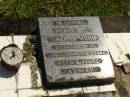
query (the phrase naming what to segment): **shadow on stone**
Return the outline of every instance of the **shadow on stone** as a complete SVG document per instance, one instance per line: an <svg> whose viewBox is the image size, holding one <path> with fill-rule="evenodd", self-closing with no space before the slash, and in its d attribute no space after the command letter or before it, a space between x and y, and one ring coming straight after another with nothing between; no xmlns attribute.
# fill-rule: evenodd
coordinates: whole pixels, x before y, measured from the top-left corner
<svg viewBox="0 0 130 97"><path fill-rule="evenodd" d="M3 78L9 78L16 74L16 72L14 71L7 70L6 68L1 65L1 61L0 64L0 77Z"/></svg>

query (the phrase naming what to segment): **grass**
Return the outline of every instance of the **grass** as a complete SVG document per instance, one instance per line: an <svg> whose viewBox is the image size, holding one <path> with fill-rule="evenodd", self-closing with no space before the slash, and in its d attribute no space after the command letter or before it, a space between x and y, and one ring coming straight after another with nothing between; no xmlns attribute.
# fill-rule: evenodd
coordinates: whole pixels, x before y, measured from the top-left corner
<svg viewBox="0 0 130 97"><path fill-rule="evenodd" d="M23 17L28 17L53 16L114 16L121 15L119 16L128 15L128 11L130 8L128 2L130 2L129 0L2 0L4 1L0 1L0 15L2 16L6 16Z"/></svg>
<svg viewBox="0 0 130 97"><path fill-rule="evenodd" d="M128 12L130 12L130 0L128 2Z"/></svg>

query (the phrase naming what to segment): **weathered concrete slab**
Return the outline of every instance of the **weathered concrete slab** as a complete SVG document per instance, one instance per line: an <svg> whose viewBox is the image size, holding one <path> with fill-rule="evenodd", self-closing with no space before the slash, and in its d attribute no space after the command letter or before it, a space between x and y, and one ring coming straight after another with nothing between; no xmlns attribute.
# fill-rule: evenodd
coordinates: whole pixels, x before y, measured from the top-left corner
<svg viewBox="0 0 130 97"><path fill-rule="evenodd" d="M27 63L23 63L20 68L18 72L18 89L23 89L38 88L42 88L42 85L41 76L39 72L38 68L36 64L33 65L32 63L28 62ZM36 71L33 70L36 69Z"/></svg>
<svg viewBox="0 0 130 97"><path fill-rule="evenodd" d="M36 71L38 72L36 72L38 77L37 78L36 82L37 80L37 88L42 88L43 87L42 82L41 76L39 70Z"/></svg>
<svg viewBox="0 0 130 97"><path fill-rule="evenodd" d="M6 89L10 90L11 89L16 90L16 83L17 85L15 73L13 71L9 71L5 69L5 68L1 66L1 63L0 66L0 90L6 90ZM5 46L9 45L11 42L11 36L6 37L8 36L0 36L0 49L1 49ZM26 36L14 36L14 40L15 42L19 47L19 48L23 49L23 44L25 41Z"/></svg>
<svg viewBox="0 0 130 97"><path fill-rule="evenodd" d="M24 63L21 65L17 75L18 75L17 79L18 77L18 89L24 89L27 88L25 89L29 88L27 89L32 88L31 75L30 67L29 66L29 61L28 63Z"/></svg>
<svg viewBox="0 0 130 97"><path fill-rule="evenodd" d="M62 89L48 90L48 95L50 96L54 96L58 97L56 96L62 97L62 95L67 95L65 96L69 95L81 93L85 94L83 93L98 93L96 94L101 93L102 95L102 93L111 91L113 91L111 92L116 91L116 89L114 83L113 84L107 85L96 86L82 87L76 88ZM45 91L47 90L42 90Z"/></svg>
<svg viewBox="0 0 130 97"><path fill-rule="evenodd" d="M119 34L115 33L106 33L105 36L107 41L107 45L112 56L114 62L117 64L121 62L123 63L121 64L129 62L129 60L126 56L126 54L130 52L130 48L129 43L130 45L130 38L129 40L130 34L130 33L117 33Z"/></svg>
<svg viewBox="0 0 130 97"><path fill-rule="evenodd" d="M115 94L114 97L130 97L130 96L127 95L127 93L130 91L130 83L129 83L130 82L130 75L129 74L123 74L123 72L121 70L120 71L116 70L116 72L118 72L120 74L116 76L117 78L116 79L117 79L116 85L117 84L116 87L118 87L117 89L118 89L118 93L116 92L116 93L114 93ZM17 96L15 96L16 94L14 94L16 92L13 90L13 88L11 90L4 90L2 89L2 91L0 91L0 97L11 97L11 95L13 95L12 97L17 97ZM0 48L5 45L8 44L8 42L6 38L2 38L0 37L0 44L2 44L0 45ZM122 27L121 29L122 29L123 32L123 29L122 29L123 27L121 25L127 25L129 27L129 24L128 24L124 22L124 23L121 24L121 25L119 25L116 27L116 32L119 32L120 31L120 27ZM113 25L111 25L112 22L110 21L107 22L106 24L108 24L108 22L110 23L111 27L108 27L110 29L108 32L110 31L110 32L114 32L113 28L114 29L114 26ZM76 97L75 94L74 95L66 95L66 96L55 96L55 97ZM120 47L117 49L117 51L120 50L120 52L119 52L120 54L119 54L119 57L125 56L122 54L120 52L124 51L124 50L120 50ZM1 86L1 84L6 82L6 85L8 82L5 81L2 81L3 79L1 76L0 81L1 82L0 86ZM94 93L92 96L93 97L95 96L98 97L100 93ZM84 94L82 95L83 97L85 96L87 97L92 94L86 94L86 95L84 95ZM117 39L113 37L114 38L113 41L110 41L111 39L109 40L112 44L114 41L116 41L116 40L114 40L114 39ZM117 40L122 41L122 39L121 38L118 38ZM128 43L126 42L124 44L126 44L129 47L129 42ZM118 21L120 21L120 19L116 20L118 22L115 25L118 23L118 24L120 24ZM110 37L109 37L109 35L108 36L109 38L115 35L110 35ZM123 33L125 35L125 38L127 38L127 35L125 35L125 33ZM25 94L29 94L27 92L24 92ZM114 45L113 46L111 46L111 48L114 48ZM10 78L6 78L6 79L10 80ZM9 85L8 89L10 89L10 85ZM77 97L82 97L78 95ZM113 22L115 19L112 19ZM23 39L19 39L19 40L23 40ZM124 30L127 30L127 29L124 29ZM117 36L119 33L117 33ZM128 38L129 38L129 35L128 35ZM123 75L124 77L121 76ZM124 47L123 49L125 49ZM31 94L31 92L29 92ZM108 94L111 97L110 95ZM102 96L105 97L105 96ZM127 19L125 18L127 20ZM128 33L129 34L129 32ZM116 46L116 44L115 45ZM113 54L114 55L114 53ZM117 59L119 59L117 58ZM125 60L125 58L124 59ZM120 69L118 68L118 69ZM118 78L120 78L118 79ZM122 81L122 80L124 80ZM12 82L11 83L12 84ZM119 83L121 83L119 84ZM122 84L120 85L120 84ZM2 87L3 88L3 86ZM128 90L126 91L126 90ZM39 93L39 94L41 94ZM101 94L103 94L101 93ZM123 20L122 20L123 21ZM110 23L111 22L111 23ZM129 29L129 28L128 28ZM111 31L110 30L111 30ZM127 32L126 32L127 33ZM10 41L10 40L9 41ZM19 42L18 42L19 43ZM117 44L118 45L118 44ZM122 48L121 48L122 49ZM116 50L115 51L116 51ZM118 54L117 55L118 55ZM129 60L128 60L129 61ZM4 84L5 85L5 84ZM1 87L0 87L1 88ZM28 89L27 89L28 90ZM22 90L21 91L22 91ZM33 94L33 93L32 93ZM28 95L27 95L28 96ZM40 95L39 95L40 96ZM23 97L24 97L24 96Z"/></svg>
<svg viewBox="0 0 130 97"><path fill-rule="evenodd" d="M99 18L97 17L52 17L50 18L39 18L40 33L42 50L43 51L44 59L43 65L44 65L46 73L46 78L48 83L51 84L55 85L59 83L60 85L60 83L68 85L68 83L79 82L89 83L94 84L95 82L98 83L102 82L103 83L108 82L112 82L114 77L114 75L112 63L107 49L105 45L103 33Z"/></svg>
<svg viewBox="0 0 130 97"><path fill-rule="evenodd" d="M104 93L98 93L88 94L84 94L84 97L113 97L112 94L112 92L108 92Z"/></svg>
<svg viewBox="0 0 130 97"><path fill-rule="evenodd" d="M6 90L4 91L0 91L0 97L17 97L17 94L15 90Z"/></svg>
<svg viewBox="0 0 130 97"><path fill-rule="evenodd" d="M34 89L37 95L42 95L40 94L45 92L47 91L42 88L41 80L39 78L37 79L40 85L41 89L40 88L41 93L40 91L39 93L39 89L36 88L39 88L39 85L37 86L33 89L30 88L32 88L31 75L30 73L31 71L29 67L29 63L25 63L27 64L22 65L20 68L18 75L18 88L21 92L21 88L23 90L20 95L23 95L25 92L25 95L32 95L31 91L34 91ZM110 84L110 85L97 86L87 87L81 88L83 87L77 88L62 89L48 90L48 95L51 96L68 95L72 94L85 93L100 92L101 92L115 91L115 89L114 84ZM26 94L27 91L30 91L30 94ZM37 70L39 77L40 77L39 73Z"/></svg>
<svg viewBox="0 0 130 97"><path fill-rule="evenodd" d="M83 91L84 93L88 93L101 92L99 93L103 92L116 91L116 89L114 83L106 85L97 86L83 87Z"/></svg>
<svg viewBox="0 0 130 97"><path fill-rule="evenodd" d="M46 96L49 97L113 97L112 94L112 92L106 92L104 93L99 93L85 94L80 93L78 94L74 94L68 95L54 96ZM37 96L32 96L35 97L45 97L43 96L39 96L41 95ZM117 95L117 97L118 97L118 96Z"/></svg>
<svg viewBox="0 0 130 97"><path fill-rule="evenodd" d="M43 96L47 97L48 96L47 92L42 90L43 89L22 89L24 90L19 90L19 97L45 97Z"/></svg>
<svg viewBox="0 0 130 97"><path fill-rule="evenodd" d="M60 96L64 95L68 95L73 94L83 93L83 91L81 87L79 88L74 88L66 89L62 89L48 90L49 97L50 96L57 96L62 95Z"/></svg>
<svg viewBox="0 0 130 97"><path fill-rule="evenodd" d="M96 93L94 92L100 93L107 92L116 91L115 85L114 84L110 84L108 85L94 86L83 87L77 88L62 89L48 90L49 97L50 96L54 96L65 95L78 94L82 93L80 94L89 93Z"/></svg>
<svg viewBox="0 0 130 97"><path fill-rule="evenodd" d="M0 36L0 49L4 48L3 47L8 45L11 44L12 41L11 36ZM19 48L23 49L23 43L25 42L25 38L28 37L24 35L22 36L14 36L15 45L16 43L19 47Z"/></svg>
<svg viewBox="0 0 130 97"><path fill-rule="evenodd" d="M0 62L0 91L7 90L16 90L16 86L15 73L11 71L6 70L1 64ZM1 95L0 97L2 97Z"/></svg>

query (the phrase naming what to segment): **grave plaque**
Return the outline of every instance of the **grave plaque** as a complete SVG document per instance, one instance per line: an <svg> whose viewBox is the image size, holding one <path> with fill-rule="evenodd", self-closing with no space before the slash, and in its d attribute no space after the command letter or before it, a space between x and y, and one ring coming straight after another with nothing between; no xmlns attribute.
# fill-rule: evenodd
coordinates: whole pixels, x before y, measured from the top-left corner
<svg viewBox="0 0 130 97"><path fill-rule="evenodd" d="M46 76L47 81L51 84L55 83L79 83L77 82L86 83L100 83L109 81L112 82L114 78L114 72L112 63L109 54L108 50L105 45L103 33L99 18L97 17L50 17L46 18L38 18L39 24L41 41L41 45L44 58L44 65Z"/></svg>

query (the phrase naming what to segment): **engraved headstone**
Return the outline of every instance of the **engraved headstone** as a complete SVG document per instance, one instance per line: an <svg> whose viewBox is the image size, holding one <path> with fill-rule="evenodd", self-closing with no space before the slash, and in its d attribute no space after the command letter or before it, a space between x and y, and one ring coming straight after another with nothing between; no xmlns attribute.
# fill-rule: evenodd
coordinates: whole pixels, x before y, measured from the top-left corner
<svg viewBox="0 0 130 97"><path fill-rule="evenodd" d="M42 50L44 58L44 64L46 79L49 84L64 84L73 83L77 84L82 83L90 83L94 84L97 83L112 82L114 78L114 72L112 63L109 54L108 50L105 45L103 33L99 18L97 17L49 17L47 18L41 18L37 19L39 20L40 33Z"/></svg>

